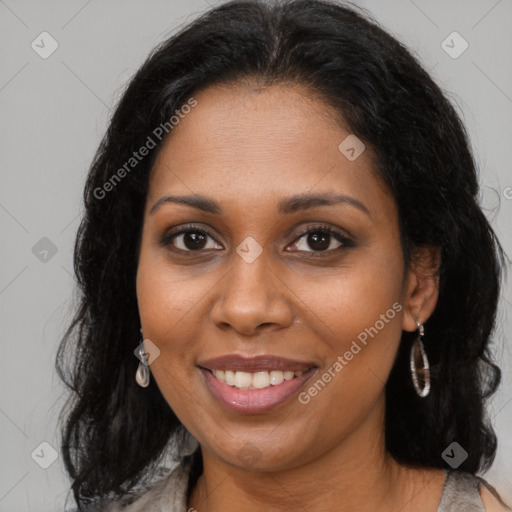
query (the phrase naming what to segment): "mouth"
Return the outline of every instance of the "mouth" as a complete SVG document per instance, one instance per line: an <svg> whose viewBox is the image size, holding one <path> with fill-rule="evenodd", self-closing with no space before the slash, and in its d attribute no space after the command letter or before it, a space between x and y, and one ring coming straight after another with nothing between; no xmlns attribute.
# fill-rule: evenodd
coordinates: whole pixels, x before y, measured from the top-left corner
<svg viewBox="0 0 512 512"><path fill-rule="evenodd" d="M252 373L240 371L228 370L222 370L216 369L214 370L204 369L210 372L213 376L221 382L238 389L264 389L282 384L285 381L289 381L303 375L305 371L283 371L279 370L263 371L259 371Z"/></svg>
<svg viewBox="0 0 512 512"><path fill-rule="evenodd" d="M211 394L223 407L235 412L250 414L268 412L289 401L308 380L317 372L318 366L311 362L294 361L289 359L271 356L260 356L251 358L241 357L237 355L230 355L201 362L197 366L203 377L203 381Z"/></svg>

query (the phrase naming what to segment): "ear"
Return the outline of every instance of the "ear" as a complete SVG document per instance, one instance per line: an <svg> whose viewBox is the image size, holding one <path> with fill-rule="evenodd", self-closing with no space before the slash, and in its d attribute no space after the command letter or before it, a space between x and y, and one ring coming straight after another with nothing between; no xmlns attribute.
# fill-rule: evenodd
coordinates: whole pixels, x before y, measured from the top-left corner
<svg viewBox="0 0 512 512"><path fill-rule="evenodd" d="M425 323L433 312L437 304L439 293L439 272L441 261L441 251L440 247L428 246L422 246L414 250L411 259L410 267L407 272L403 302L404 308L404 313L402 323L402 329L406 331L413 332L417 330L416 320L420 323Z"/></svg>

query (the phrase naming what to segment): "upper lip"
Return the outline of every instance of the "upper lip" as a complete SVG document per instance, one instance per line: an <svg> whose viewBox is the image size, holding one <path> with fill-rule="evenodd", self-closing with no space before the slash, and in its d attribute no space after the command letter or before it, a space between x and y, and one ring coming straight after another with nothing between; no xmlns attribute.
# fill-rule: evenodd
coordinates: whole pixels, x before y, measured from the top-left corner
<svg viewBox="0 0 512 512"><path fill-rule="evenodd" d="M315 363L284 358L279 356L267 355L261 355L252 357L248 357L234 354L228 354L199 362L198 366L202 367L209 370L225 370L253 372L278 370L279 371L305 371L315 366Z"/></svg>

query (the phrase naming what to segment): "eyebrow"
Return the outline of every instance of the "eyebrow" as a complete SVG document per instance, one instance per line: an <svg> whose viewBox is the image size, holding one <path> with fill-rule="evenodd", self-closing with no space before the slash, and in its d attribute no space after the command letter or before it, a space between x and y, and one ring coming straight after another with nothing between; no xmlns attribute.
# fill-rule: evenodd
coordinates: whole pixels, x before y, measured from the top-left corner
<svg viewBox="0 0 512 512"><path fill-rule="evenodd" d="M282 214L290 214L301 210L305 210L319 206L328 206L338 204L348 204L360 210L371 217L369 209L360 201L350 196L332 193L318 194L306 193L289 197L281 200L278 204L278 212ZM166 195L155 202L149 211L150 215L154 214L163 204L169 203L186 205L200 210L209 213L220 215L224 213L222 207L214 200L204 196L196 195L182 196Z"/></svg>

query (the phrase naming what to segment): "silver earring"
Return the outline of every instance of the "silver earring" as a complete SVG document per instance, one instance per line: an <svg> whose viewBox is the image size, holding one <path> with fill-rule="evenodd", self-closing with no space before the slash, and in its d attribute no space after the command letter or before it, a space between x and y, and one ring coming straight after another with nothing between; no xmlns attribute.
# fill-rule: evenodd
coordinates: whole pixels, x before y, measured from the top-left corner
<svg viewBox="0 0 512 512"><path fill-rule="evenodd" d="M144 388L148 387L150 380L150 376L149 363L145 354L144 348L144 344L142 334L142 328L141 331L141 343L135 352L140 361L135 375L135 379L138 385Z"/></svg>
<svg viewBox="0 0 512 512"><path fill-rule="evenodd" d="M418 328L418 336L411 348L410 359L410 366L413 383L418 396L424 398L430 393L430 369L428 359L423 345L424 325L416 321ZM421 366L417 367L419 363Z"/></svg>

